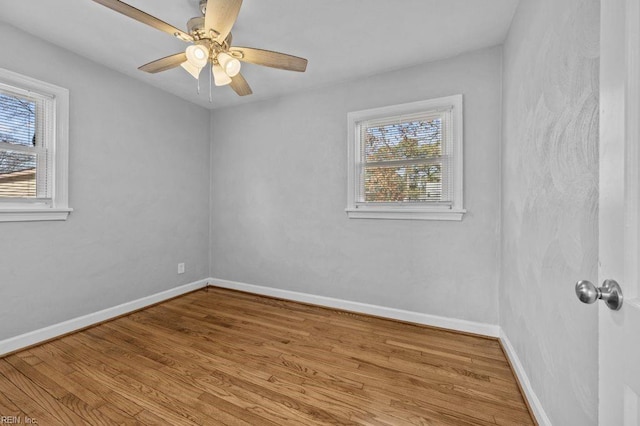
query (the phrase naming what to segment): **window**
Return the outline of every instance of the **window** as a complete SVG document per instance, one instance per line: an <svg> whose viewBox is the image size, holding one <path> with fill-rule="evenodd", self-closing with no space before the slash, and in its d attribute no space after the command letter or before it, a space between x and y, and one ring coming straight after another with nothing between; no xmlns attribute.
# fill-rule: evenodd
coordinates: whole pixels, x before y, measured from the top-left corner
<svg viewBox="0 0 640 426"><path fill-rule="evenodd" d="M463 175L462 94L449 97L348 113L349 136L349 181L347 215L352 218L447 220L461 220L464 213L463 204Z"/></svg>
<svg viewBox="0 0 640 426"><path fill-rule="evenodd" d="M0 221L65 220L71 210L68 206L68 124L69 93L65 89L5 70L0 68Z"/></svg>

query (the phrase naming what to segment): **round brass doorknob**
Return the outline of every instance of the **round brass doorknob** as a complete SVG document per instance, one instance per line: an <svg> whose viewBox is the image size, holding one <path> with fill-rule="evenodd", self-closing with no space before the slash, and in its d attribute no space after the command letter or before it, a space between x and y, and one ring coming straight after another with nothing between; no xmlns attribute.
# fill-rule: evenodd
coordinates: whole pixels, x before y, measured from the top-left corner
<svg viewBox="0 0 640 426"><path fill-rule="evenodd" d="M602 287L598 288L592 283L586 280L581 280L576 283L575 290L577 296L581 302L589 304L595 303L598 299L602 299L611 310L618 310L621 308L623 300L622 290L618 283L614 280L604 280Z"/></svg>

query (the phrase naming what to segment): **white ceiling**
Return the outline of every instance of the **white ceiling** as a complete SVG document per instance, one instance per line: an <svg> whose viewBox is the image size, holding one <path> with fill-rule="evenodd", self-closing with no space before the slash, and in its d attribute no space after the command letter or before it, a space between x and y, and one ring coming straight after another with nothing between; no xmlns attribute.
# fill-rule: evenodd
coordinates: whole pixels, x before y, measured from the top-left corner
<svg viewBox="0 0 640 426"><path fill-rule="evenodd" d="M115 12L90 0L1 0L0 5L0 19L20 29L116 70L207 108L219 108L257 100L419 64L503 43L519 0L245 0L233 31L234 45L254 47L277 51L307 58L310 62L305 74L272 69L244 63L241 71L253 89L254 95L240 98L228 87L213 87L213 102L209 104L208 73L203 73L201 79L201 94L197 94L196 81L180 67L154 75L138 71L137 67L156 59L184 50L186 44L168 35ZM185 31L187 19L199 15L198 0L124 0L128 3Z"/></svg>

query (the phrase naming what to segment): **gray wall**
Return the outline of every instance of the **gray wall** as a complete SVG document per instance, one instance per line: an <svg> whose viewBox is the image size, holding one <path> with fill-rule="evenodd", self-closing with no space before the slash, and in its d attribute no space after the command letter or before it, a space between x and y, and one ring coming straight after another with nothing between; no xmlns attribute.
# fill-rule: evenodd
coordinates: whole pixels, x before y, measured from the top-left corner
<svg viewBox="0 0 640 426"><path fill-rule="evenodd" d="M207 111L0 23L0 66L71 89L70 204L75 210L66 222L0 223L0 340L209 276L486 323L500 324L515 348L537 394L554 424L574 425L597 423L597 311L577 304L572 288L573 281L597 277L597 147L599 4L597 0L522 0L502 55L499 47L286 97L223 110ZM346 112L457 94L465 96L465 206L469 211L462 222L350 220L346 218ZM176 276L176 263L187 262L187 274Z"/></svg>
<svg viewBox="0 0 640 426"><path fill-rule="evenodd" d="M0 67L68 88L70 92L70 204L75 210L66 222L0 223L0 339L11 337L207 277L208 267L210 112L96 64L6 25L0 24ZM176 275L178 261L187 262L187 274Z"/></svg>
<svg viewBox="0 0 640 426"><path fill-rule="evenodd" d="M500 323L515 348L536 393L553 423L557 425L588 425L597 423L597 310L578 303L572 285L579 279L597 279L598 117L599 39L599 2L595 0L522 0L504 48L504 102L502 276L500 288Z"/></svg>
<svg viewBox="0 0 640 426"><path fill-rule="evenodd" d="M304 93L212 112L212 244L211 273L212 277L425 313L494 324L498 323L497 290L498 280L501 84L501 47L496 47L437 62L312 90ZM345 213L347 182L347 112L439 97L458 93L465 95L465 206L469 212L461 222L348 219Z"/></svg>

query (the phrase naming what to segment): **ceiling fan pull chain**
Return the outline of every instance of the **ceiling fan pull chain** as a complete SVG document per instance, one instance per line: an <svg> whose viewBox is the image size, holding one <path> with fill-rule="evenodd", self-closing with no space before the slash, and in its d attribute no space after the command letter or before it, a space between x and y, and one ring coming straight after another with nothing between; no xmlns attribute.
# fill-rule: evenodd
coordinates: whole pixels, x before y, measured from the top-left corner
<svg viewBox="0 0 640 426"><path fill-rule="evenodd" d="M93 1L130 18L190 43L186 50L148 63L138 68L142 71L154 74L181 66L191 75L198 80L197 85L198 99L200 95L200 72L205 68L207 63L211 64L209 95L209 102L212 103L212 90L215 79L220 86L229 85L240 97L252 94L251 88L240 72L240 61L273 68L301 72L307 69L307 59L272 51L247 47L233 47L231 30L237 19L243 0L199 0L201 16L190 19L187 23L188 33L161 20L120 0L93 0ZM215 64L216 76L212 75Z"/></svg>
<svg viewBox="0 0 640 426"><path fill-rule="evenodd" d="M213 62L211 62L211 69L209 73L208 73L210 78L209 93L209 102L212 103L212 88L213 84L212 80L213 76Z"/></svg>

